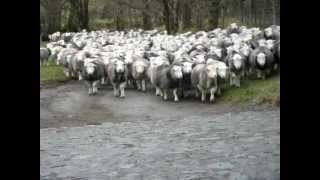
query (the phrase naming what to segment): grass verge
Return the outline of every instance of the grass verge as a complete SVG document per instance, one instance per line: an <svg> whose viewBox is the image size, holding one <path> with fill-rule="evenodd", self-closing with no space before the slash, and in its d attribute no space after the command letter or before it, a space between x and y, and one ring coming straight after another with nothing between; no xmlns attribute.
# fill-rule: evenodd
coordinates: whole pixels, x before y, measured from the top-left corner
<svg viewBox="0 0 320 180"><path fill-rule="evenodd" d="M233 88L235 87L225 89L223 92L222 96L217 98L218 103L219 102L224 102L233 104L246 103L263 104L267 104L279 106L280 104L280 77L281 76L277 75L264 80L245 80L241 81L241 87L239 88Z"/></svg>
<svg viewBox="0 0 320 180"><path fill-rule="evenodd" d="M44 66L43 64L40 68L40 85L43 86L48 87L46 86L51 86L66 82L69 79L64 75L63 68L63 67L55 65L52 63L50 63L49 66Z"/></svg>

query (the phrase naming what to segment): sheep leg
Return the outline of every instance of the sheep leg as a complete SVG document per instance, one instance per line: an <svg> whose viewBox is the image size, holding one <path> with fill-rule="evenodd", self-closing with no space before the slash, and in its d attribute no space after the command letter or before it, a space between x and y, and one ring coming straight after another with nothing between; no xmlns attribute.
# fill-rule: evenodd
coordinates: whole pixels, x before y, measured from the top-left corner
<svg viewBox="0 0 320 180"><path fill-rule="evenodd" d="M205 102L206 96L206 94L204 90L202 90L201 93L201 101L204 102Z"/></svg>
<svg viewBox="0 0 320 180"><path fill-rule="evenodd" d="M70 75L69 71L65 69L64 72L66 76L66 77L70 77Z"/></svg>
<svg viewBox="0 0 320 180"><path fill-rule="evenodd" d="M233 79L233 74L231 74L230 79L230 86L233 86L234 82L233 84L234 79L233 81L234 77Z"/></svg>
<svg viewBox="0 0 320 180"><path fill-rule="evenodd" d="M160 88L156 87L156 96L161 96L162 98L163 94Z"/></svg>
<svg viewBox="0 0 320 180"><path fill-rule="evenodd" d="M102 77L101 80L101 84L104 85L105 83L105 77Z"/></svg>
<svg viewBox="0 0 320 180"><path fill-rule="evenodd" d="M88 94L91 95L92 93L92 84L91 83L86 81L87 86L89 87L88 90Z"/></svg>
<svg viewBox="0 0 320 180"><path fill-rule="evenodd" d="M141 90L141 81L140 80L136 80L137 88L137 90Z"/></svg>
<svg viewBox="0 0 320 180"><path fill-rule="evenodd" d="M84 79L83 78L83 77L81 73L78 73L78 77L79 81Z"/></svg>
<svg viewBox="0 0 320 180"><path fill-rule="evenodd" d="M96 94L98 92L98 88L97 88L99 81L94 81L93 84L93 94Z"/></svg>
<svg viewBox="0 0 320 180"><path fill-rule="evenodd" d="M266 73L264 72L261 73L261 77L264 81L266 78Z"/></svg>
<svg viewBox="0 0 320 180"><path fill-rule="evenodd" d="M200 90L196 89L195 97L198 98L199 98L199 91Z"/></svg>
<svg viewBox="0 0 320 180"><path fill-rule="evenodd" d="M260 79L262 78L262 75L260 70L258 70L257 73L257 78Z"/></svg>
<svg viewBox="0 0 320 180"><path fill-rule="evenodd" d="M141 82L142 87L142 91L145 92L146 90L146 82L147 81L143 80Z"/></svg>
<svg viewBox="0 0 320 180"><path fill-rule="evenodd" d="M213 87L215 88L211 88L210 91L210 102L213 103L215 98L214 93L216 92L217 88Z"/></svg>
<svg viewBox="0 0 320 180"><path fill-rule="evenodd" d="M237 76L236 79L236 85L235 83L236 87L238 87L239 89L240 85L240 81L241 77L239 76Z"/></svg>
<svg viewBox="0 0 320 180"><path fill-rule="evenodd" d="M89 89L88 94L91 95L93 91L90 85Z"/></svg>
<svg viewBox="0 0 320 180"><path fill-rule="evenodd" d="M167 91L165 90L163 90L163 98L166 102L167 98Z"/></svg>
<svg viewBox="0 0 320 180"><path fill-rule="evenodd" d="M118 95L118 90L115 84L113 85L114 91L114 96L117 97Z"/></svg>
<svg viewBox="0 0 320 180"><path fill-rule="evenodd" d="M221 94L221 88L219 86L217 89L217 95L220 96Z"/></svg>
<svg viewBox="0 0 320 180"><path fill-rule="evenodd" d="M159 96L160 95L159 90L156 86L156 96Z"/></svg>
<svg viewBox="0 0 320 180"><path fill-rule="evenodd" d="M126 82L122 82L124 83L121 83L119 87L120 89L120 96L121 98L125 98L125 94L124 90L126 86Z"/></svg>
<svg viewBox="0 0 320 180"><path fill-rule="evenodd" d="M245 76L245 71L242 71L241 73L241 77L244 78Z"/></svg>
<svg viewBox="0 0 320 180"><path fill-rule="evenodd" d="M179 101L177 93L177 89L173 89L174 101L177 102Z"/></svg>
<svg viewBox="0 0 320 180"><path fill-rule="evenodd" d="M198 84L197 86L199 90L201 93L201 101L204 102L206 98L206 93L204 89Z"/></svg>
<svg viewBox="0 0 320 180"><path fill-rule="evenodd" d="M248 71L248 75L252 74L253 70L251 67L250 67Z"/></svg>

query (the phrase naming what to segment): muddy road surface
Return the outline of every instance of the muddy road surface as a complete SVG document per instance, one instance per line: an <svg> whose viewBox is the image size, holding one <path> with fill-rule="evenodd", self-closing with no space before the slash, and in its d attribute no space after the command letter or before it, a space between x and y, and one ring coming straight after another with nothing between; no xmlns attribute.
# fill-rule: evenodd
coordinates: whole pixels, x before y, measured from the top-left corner
<svg viewBox="0 0 320 180"><path fill-rule="evenodd" d="M69 180L73 179L98 180L116 180L120 179L131 180L189 180L194 179L208 180L215 179L250 180L256 179L275 180L280 179L280 107L252 106L232 106L225 104L203 104L192 99L184 100L178 103L172 102L164 102L151 92L144 93L133 90L127 90L125 99L114 98L112 88L104 88L95 96L88 96L86 88L79 82L68 82L68 84L53 88L40 89L40 175L42 180Z"/></svg>

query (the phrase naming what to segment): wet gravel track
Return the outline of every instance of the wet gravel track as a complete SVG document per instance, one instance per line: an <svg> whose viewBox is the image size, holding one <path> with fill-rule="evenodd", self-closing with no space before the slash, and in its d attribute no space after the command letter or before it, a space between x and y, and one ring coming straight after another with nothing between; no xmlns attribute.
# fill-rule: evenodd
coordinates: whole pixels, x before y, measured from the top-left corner
<svg viewBox="0 0 320 180"><path fill-rule="evenodd" d="M40 94L40 167L41 179L86 179L90 180L137 179L153 180L162 179L249 179L280 179L280 108L263 106L232 106L225 104L204 104L191 99L178 102L165 102L150 92L144 93L129 89L126 93L127 97L124 99L114 98L111 88L103 88L98 95L89 97L86 93L86 89L81 82L71 82L55 88L41 89Z"/></svg>

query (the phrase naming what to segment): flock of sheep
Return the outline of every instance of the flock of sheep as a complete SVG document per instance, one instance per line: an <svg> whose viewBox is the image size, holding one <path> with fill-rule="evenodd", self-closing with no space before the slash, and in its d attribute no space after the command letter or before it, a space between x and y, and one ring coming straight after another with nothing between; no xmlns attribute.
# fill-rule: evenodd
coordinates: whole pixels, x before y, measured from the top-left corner
<svg viewBox="0 0 320 180"><path fill-rule="evenodd" d="M202 31L194 33L190 32L173 35L168 35L166 31L160 32L156 30L146 31L141 30L119 31L93 31L89 32L85 31L74 33L63 33L57 32L49 36L50 41L45 48L40 48L40 64L46 64L50 58L64 67L64 72L67 77L83 80L87 85L89 95L97 94L99 85L112 84L115 97L125 97L125 88L130 85L140 91L146 91L146 83L150 82L156 90L156 95L161 96L165 100L169 99L169 94L173 94L174 101L179 101L179 98L184 97L186 91L196 89L195 97L201 96L201 101L206 101L206 94L210 95L209 102L214 102L215 96L221 94L226 85L240 87L240 81L249 76L264 79L270 75L279 71L280 65L280 26L273 25L265 29L255 28L249 28L232 23L225 29L218 28L208 32Z"/></svg>

